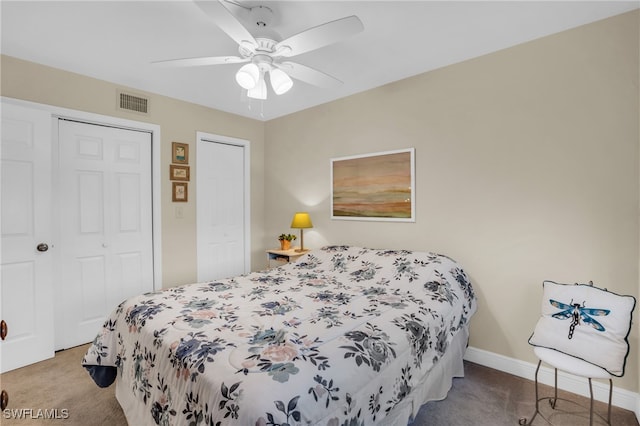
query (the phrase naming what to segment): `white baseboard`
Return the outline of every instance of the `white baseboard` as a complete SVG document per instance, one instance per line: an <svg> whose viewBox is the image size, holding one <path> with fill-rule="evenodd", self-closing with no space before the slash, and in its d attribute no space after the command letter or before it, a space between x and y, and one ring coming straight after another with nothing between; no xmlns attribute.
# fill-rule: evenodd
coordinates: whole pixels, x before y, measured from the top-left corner
<svg viewBox="0 0 640 426"><path fill-rule="evenodd" d="M527 379L534 380L537 364L530 363L472 347L468 347L464 356L465 360ZM612 405L634 412L640 423L640 394L615 387L615 377L612 399ZM588 397L589 393L586 379L558 371L558 387L563 390ZM593 380L594 399L607 403L609 390L608 383L600 382ZM553 386L554 380L554 369L542 365L537 379L541 383Z"/></svg>

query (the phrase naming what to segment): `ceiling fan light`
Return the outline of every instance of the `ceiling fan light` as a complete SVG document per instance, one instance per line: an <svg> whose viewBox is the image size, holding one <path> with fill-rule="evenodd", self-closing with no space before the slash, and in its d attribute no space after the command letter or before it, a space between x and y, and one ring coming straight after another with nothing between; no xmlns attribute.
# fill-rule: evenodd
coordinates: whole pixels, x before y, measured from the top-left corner
<svg viewBox="0 0 640 426"><path fill-rule="evenodd" d="M236 81L242 88L247 89L252 89L258 84L260 75L259 69L257 65L252 63L248 63L240 68L236 74Z"/></svg>
<svg viewBox="0 0 640 426"><path fill-rule="evenodd" d="M247 94L248 97L261 100L267 100L267 87L264 78L260 76L256 85L252 88L248 89Z"/></svg>
<svg viewBox="0 0 640 426"><path fill-rule="evenodd" d="M290 90L293 85L292 79L283 71L279 69L275 68L270 71L270 79L271 85L274 91L278 95L283 94Z"/></svg>

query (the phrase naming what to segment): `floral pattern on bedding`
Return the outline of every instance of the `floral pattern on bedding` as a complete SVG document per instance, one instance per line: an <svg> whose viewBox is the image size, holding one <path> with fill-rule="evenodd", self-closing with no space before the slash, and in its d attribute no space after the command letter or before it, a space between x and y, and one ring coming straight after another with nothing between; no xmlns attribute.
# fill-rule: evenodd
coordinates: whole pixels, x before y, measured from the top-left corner
<svg viewBox="0 0 640 426"><path fill-rule="evenodd" d="M249 425L264 426L305 425L359 425L384 424L384 417L406 398L444 354L453 336L466 325L476 309L476 299L468 277L458 264L448 257L432 253L401 250L377 250L346 246L328 246L305 255L299 261L273 269L213 282L192 284L134 297L120 304L108 319L83 359L86 369L105 368L117 369L117 378L129 392L124 398L137 401L136 415L147 420L147 424L171 425Z"/></svg>

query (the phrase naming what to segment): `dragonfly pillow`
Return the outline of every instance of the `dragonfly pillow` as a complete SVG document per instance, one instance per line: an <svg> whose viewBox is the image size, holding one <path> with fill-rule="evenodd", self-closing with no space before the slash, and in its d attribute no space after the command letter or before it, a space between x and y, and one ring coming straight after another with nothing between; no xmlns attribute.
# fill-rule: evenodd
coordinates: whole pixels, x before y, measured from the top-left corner
<svg viewBox="0 0 640 426"><path fill-rule="evenodd" d="M529 341L531 345L553 349L584 360L604 369L614 376L623 377L626 360L629 350L628 337L631 327L632 313L636 301L634 297L621 295L588 284L562 284L544 280L541 316Z"/></svg>

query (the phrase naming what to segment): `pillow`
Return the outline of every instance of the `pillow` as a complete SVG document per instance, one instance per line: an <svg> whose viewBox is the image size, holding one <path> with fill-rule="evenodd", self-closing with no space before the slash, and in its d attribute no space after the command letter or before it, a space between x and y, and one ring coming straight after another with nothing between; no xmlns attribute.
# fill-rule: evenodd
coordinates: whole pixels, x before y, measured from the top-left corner
<svg viewBox="0 0 640 426"><path fill-rule="evenodd" d="M604 369L612 375L619 377L623 376L626 360L629 350L628 337L631 326L632 314L636 301L633 296L619 295L591 285L583 284L562 284L544 280L541 316L529 340L530 345L550 348L581 359Z"/></svg>

